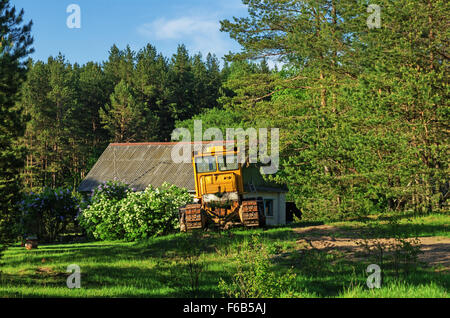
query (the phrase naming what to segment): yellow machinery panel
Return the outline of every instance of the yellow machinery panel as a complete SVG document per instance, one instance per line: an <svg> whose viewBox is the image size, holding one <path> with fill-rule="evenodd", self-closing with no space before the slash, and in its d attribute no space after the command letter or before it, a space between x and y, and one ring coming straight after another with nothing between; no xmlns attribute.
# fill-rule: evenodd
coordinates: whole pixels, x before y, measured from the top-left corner
<svg viewBox="0 0 450 318"><path fill-rule="evenodd" d="M242 170L241 166L237 161L238 150L236 149L231 152L227 152L225 147L213 147L202 153L194 154L193 159L193 164L195 176L196 197L200 199L204 194L219 194L232 192L243 193L243 187ZM227 156L234 156L234 162L227 162Z"/></svg>

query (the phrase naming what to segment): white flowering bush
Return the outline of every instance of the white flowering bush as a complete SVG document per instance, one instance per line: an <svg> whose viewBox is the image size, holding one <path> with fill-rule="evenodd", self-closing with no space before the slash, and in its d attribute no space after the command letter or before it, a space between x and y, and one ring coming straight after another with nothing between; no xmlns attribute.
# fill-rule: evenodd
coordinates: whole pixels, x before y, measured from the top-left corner
<svg viewBox="0 0 450 318"><path fill-rule="evenodd" d="M119 204L120 200L110 199L105 196L99 198L85 209L83 210L81 215L79 218L80 225L85 229L87 233L98 239L105 240L113 240L122 239L124 234L123 226L122 226L119 215Z"/></svg>
<svg viewBox="0 0 450 318"><path fill-rule="evenodd" d="M78 218L80 225L84 228L87 233L97 239L106 240L113 240L122 239L124 236L124 231L119 214L119 203L127 197L132 192L125 183L109 181L99 185L97 188L92 191L92 196L87 206L83 209L81 214Z"/></svg>
<svg viewBox="0 0 450 318"><path fill-rule="evenodd" d="M164 235L176 230L178 226L178 209L192 200L187 190L168 184L165 184L159 188L148 187L144 192L127 191L125 197L121 199L113 198L104 195L98 194L89 207L83 211L81 223L88 232L98 239L108 240L125 239L129 241L140 240L156 236Z"/></svg>
<svg viewBox="0 0 450 318"><path fill-rule="evenodd" d="M178 209L192 200L187 191L172 185L166 184L159 188L148 187L144 192L131 194L124 200L120 201L120 218L125 231L125 239L130 240L134 240L145 239L150 237L164 235L169 233L176 229L179 225L178 220Z"/></svg>

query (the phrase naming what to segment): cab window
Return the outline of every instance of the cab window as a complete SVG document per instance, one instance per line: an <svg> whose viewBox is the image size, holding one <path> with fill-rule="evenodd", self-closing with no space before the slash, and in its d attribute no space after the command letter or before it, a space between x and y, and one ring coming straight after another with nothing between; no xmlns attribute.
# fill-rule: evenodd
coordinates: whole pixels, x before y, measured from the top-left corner
<svg viewBox="0 0 450 318"><path fill-rule="evenodd" d="M238 164L236 156L231 157L231 158L227 156L224 156L222 162L219 161L219 170L222 171L238 170L239 168L239 164Z"/></svg>
<svg viewBox="0 0 450 318"><path fill-rule="evenodd" d="M215 172L216 170L216 161L215 157L211 156L208 156L204 157L199 157L195 158L196 170L199 173Z"/></svg>

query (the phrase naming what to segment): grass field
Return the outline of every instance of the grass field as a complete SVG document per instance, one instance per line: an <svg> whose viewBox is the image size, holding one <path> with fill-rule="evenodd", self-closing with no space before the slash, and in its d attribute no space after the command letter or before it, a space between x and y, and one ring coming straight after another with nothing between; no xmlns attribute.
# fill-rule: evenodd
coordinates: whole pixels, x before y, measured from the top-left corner
<svg viewBox="0 0 450 318"><path fill-rule="evenodd" d="M120 242L90 242L74 244L42 245L37 249L29 251L19 246L8 248L2 259L0 286L0 297L224 297L218 286L221 279L228 284L241 265L238 258L242 244L257 236L261 245L270 252L267 271L281 277L288 271L295 274L289 281L292 293L280 292L272 297L449 297L450 278L448 264L449 246L446 239L450 238L448 227L450 216L441 214L423 216L404 215L396 218L376 216L352 221L326 224L301 222L282 227L263 229L236 229L226 232L205 232L194 234L175 234L138 243ZM370 289L366 286L367 274L366 267L378 260L376 252L340 249L332 246L314 247L317 242L325 236L329 242L340 242L340 238L347 237L349 242L376 240L382 238L437 238L440 253L431 265L422 259L402 263L402 259L392 257L386 252L382 265L383 281L380 289ZM81 289L68 289L65 282L70 274L66 272L67 265L76 264L81 267ZM414 253L406 248L399 255L410 255ZM253 264L244 264L249 266L249 277ZM248 251L257 255L259 251ZM254 279L261 279L267 273Z"/></svg>

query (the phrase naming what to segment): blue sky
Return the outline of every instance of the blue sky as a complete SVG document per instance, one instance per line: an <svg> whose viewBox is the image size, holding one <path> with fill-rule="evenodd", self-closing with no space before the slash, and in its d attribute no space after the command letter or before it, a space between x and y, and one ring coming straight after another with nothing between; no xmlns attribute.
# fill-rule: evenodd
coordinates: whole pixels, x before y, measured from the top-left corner
<svg viewBox="0 0 450 318"><path fill-rule="evenodd" d="M236 52L240 50L239 44L230 38L227 33L220 32L220 26L219 21L226 18L230 19L234 16L241 17L247 15L247 8L238 0L69 0L11 0L11 4L24 9L26 21L33 20L34 25L32 31L36 53L31 56L35 59L46 61L50 55L56 56L60 51L70 62L83 64L89 61L103 62L107 59L109 50L114 43L120 48L124 48L128 43L134 51L142 48L149 42L168 58L176 51L178 44L184 43L191 53L201 52L205 57L208 52L214 53L220 58L229 51ZM67 27L66 22L70 14L65 11L70 4L77 4L81 9L81 29L71 29Z"/></svg>

